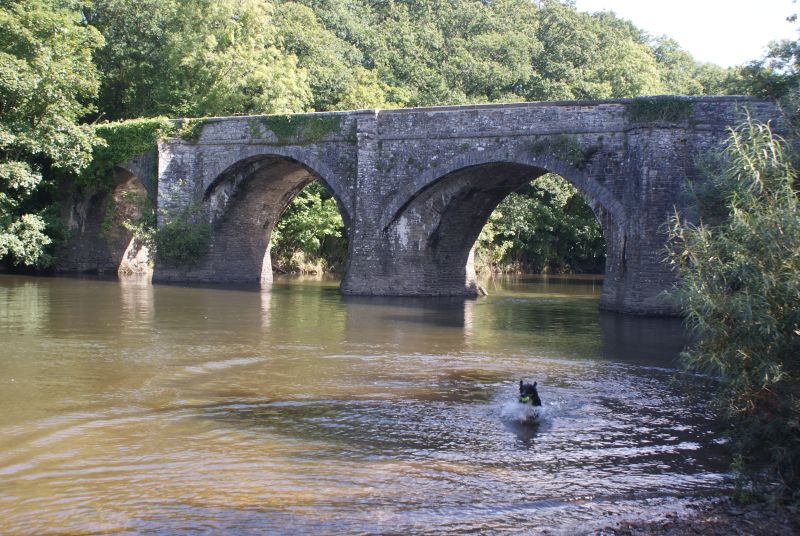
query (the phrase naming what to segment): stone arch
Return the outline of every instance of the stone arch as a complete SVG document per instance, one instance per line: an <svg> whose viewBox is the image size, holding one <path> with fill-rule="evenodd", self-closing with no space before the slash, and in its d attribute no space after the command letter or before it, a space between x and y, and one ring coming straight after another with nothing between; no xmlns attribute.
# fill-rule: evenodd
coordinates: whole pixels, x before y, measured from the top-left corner
<svg viewBox="0 0 800 536"><path fill-rule="evenodd" d="M337 174L333 172L327 164L308 150L299 146L280 146L244 145L233 151L226 151L211 162L207 162L204 167L203 190L205 195L232 172L241 167L265 158L281 158L294 163L306 169L325 185L335 198L342 214L345 219L350 220L353 213L353 207L345 185Z"/></svg>
<svg viewBox="0 0 800 536"><path fill-rule="evenodd" d="M151 273L150 253L145 244L138 240L126 226L126 221L140 221L144 210L149 210L154 203L154 197L148 189L146 181L142 179L142 169L128 162L112 166L108 173L114 177L109 187L86 193L77 190L71 191L64 200L64 218L70 231L70 237L59 249L57 271L70 272L128 275L133 274L147 274Z"/></svg>
<svg viewBox="0 0 800 536"><path fill-rule="evenodd" d="M551 155L535 154L529 151L514 153L510 153L506 150L472 151L456 157L434 168L429 168L400 189L388 206L381 223L381 228L385 230L413 201L420 194L444 178L462 169L492 164L517 164L557 174L577 188L594 209L594 205L599 205L605 211L613 215L617 221L624 221L626 212L622 204L602 185L589 177L585 170L578 168Z"/></svg>
<svg viewBox="0 0 800 536"><path fill-rule="evenodd" d="M145 224L144 220L150 216L155 218L155 202L147 181L142 179L141 170L134 166L117 165L114 170L117 177L116 185L108 194L110 198L108 202L113 203L114 211L111 228L107 235L106 239L113 257L118 260L116 271L119 275L150 274L152 270L152 260L151 253L147 245L136 236L127 226L127 222Z"/></svg>
<svg viewBox="0 0 800 536"><path fill-rule="evenodd" d="M624 268L618 244L623 243L626 217L624 208L603 185L592 179L585 171L549 155L525 153L511 154L506 151L482 151L463 155L423 173L398 194L383 219L381 230L387 248L393 251L392 257L398 260L396 270L412 276L408 278L397 275L398 282L393 286L401 293L440 295L476 295L477 287L473 262L473 250L476 239L494 209L506 196L537 177L549 172L560 175L579 190L599 221L607 243L606 272L615 273L620 265Z"/></svg>
<svg viewBox="0 0 800 536"><path fill-rule="evenodd" d="M212 243L203 267L198 270L211 276L203 279L227 283L258 284L264 288L272 283L272 264L270 252L270 239L275 225L293 198L310 183L318 180L329 190L336 201L346 229L351 225L350 213L338 191L331 183L330 178L296 158L275 153L292 152L291 151L261 151L237 160L207 184L203 193L202 203L212 225Z"/></svg>

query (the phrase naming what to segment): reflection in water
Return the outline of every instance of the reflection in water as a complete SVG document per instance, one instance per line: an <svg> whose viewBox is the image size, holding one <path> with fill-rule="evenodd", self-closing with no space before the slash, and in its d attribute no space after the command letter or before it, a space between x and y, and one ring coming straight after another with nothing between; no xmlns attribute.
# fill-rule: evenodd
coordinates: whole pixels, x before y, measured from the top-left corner
<svg viewBox="0 0 800 536"><path fill-rule="evenodd" d="M676 318L653 318L624 315L608 312L600 312L599 323L602 331L603 347L603 357L611 361L621 361L631 363L652 364L666 366L675 366L679 355L689 341L682 319Z"/></svg>
<svg viewBox="0 0 800 536"><path fill-rule="evenodd" d="M346 336L348 343L360 345L392 344L395 349L411 352L420 352L431 351L441 345L442 339L451 350L454 340L467 336L472 327L472 310L474 306L474 300L461 297L446 298L343 296L342 302L347 318L347 332ZM410 338L408 333L414 333L416 337ZM441 329L425 329L425 327L435 327Z"/></svg>
<svg viewBox="0 0 800 536"><path fill-rule="evenodd" d="M120 292L121 312L123 316L123 324L128 326L137 327L142 324L150 324L154 318L153 299L153 287L150 282L150 277L142 274L133 274L119 278L118 287Z"/></svg>
<svg viewBox="0 0 800 536"><path fill-rule="evenodd" d="M545 278L494 281L490 297L473 300L341 298L333 281L276 281L270 291L152 286L142 282L0 277L0 502L0 533L198 532L422 532L568 529L590 523L604 513L639 509L642 497L677 502L676 498L714 492L725 479L710 409L672 382L674 358L683 340L679 321L630 318L597 312L598 281ZM538 380L545 417L538 426L515 424L502 418L503 407L515 403L518 379Z"/></svg>
<svg viewBox="0 0 800 536"><path fill-rule="evenodd" d="M261 289L259 294L261 299L261 329L264 331L269 331L270 327L270 311L272 300L272 295L269 289Z"/></svg>
<svg viewBox="0 0 800 536"><path fill-rule="evenodd" d="M533 448L535 445L535 438L541 425L537 423L523 423L515 421L506 421L504 424L507 429L516 436L522 448L527 449Z"/></svg>
<svg viewBox="0 0 800 536"><path fill-rule="evenodd" d="M6 285L0 286L0 325L11 327L16 331L37 334L43 329L49 309L49 295L38 285L33 282L22 279L11 278Z"/></svg>

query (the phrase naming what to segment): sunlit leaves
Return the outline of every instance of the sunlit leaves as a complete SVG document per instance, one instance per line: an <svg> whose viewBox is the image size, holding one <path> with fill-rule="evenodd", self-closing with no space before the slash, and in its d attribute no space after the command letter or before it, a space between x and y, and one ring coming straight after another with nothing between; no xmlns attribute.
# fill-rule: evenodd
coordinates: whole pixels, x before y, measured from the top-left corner
<svg viewBox="0 0 800 536"><path fill-rule="evenodd" d="M91 161L91 148L96 139L89 128L78 124L79 119L92 109L92 102L98 87L97 73L92 62L92 52L102 44L102 39L96 31L82 23L79 13L66 8L56 0L5 1L0 7L0 259L9 258L15 263L31 265L43 259L44 247L51 242L46 234L44 221L40 215L26 211L25 202L42 181L41 168L47 167L78 171Z"/></svg>
<svg viewBox="0 0 800 536"><path fill-rule="evenodd" d="M172 0L148 1L144 7L125 0L96 0L88 18L106 37L108 44L98 55L99 66L106 73L100 103L111 117L161 116L207 116L243 113L281 113L303 111L313 102L306 71L298 66L296 56L281 49L272 2L257 0L202 2L190 0Z"/></svg>
<svg viewBox="0 0 800 536"><path fill-rule="evenodd" d="M10 255L18 264L33 265L40 261L45 252L44 248L52 241L45 233L45 222L39 215L25 214L20 217L11 221L0 228L0 259Z"/></svg>

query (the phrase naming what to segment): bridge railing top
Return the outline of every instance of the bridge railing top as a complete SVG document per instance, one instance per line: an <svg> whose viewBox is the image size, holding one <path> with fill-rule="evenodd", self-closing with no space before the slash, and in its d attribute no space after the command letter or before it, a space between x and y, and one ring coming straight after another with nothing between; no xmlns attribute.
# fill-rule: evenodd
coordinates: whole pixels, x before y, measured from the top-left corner
<svg viewBox="0 0 800 536"><path fill-rule="evenodd" d="M205 122L216 122L230 120L243 120L274 116L348 116L365 114L397 114L427 112L442 112L545 107L582 107L608 105L623 105L638 101L678 99L694 103L758 102L768 102L757 97L733 95L713 96L691 96L657 95L631 98L584 100L563 100L520 102L449 105L402 108L372 109L362 109L335 111L313 112L303 112L288 114L259 114L224 116L197 118L177 118L170 120L176 123L199 119Z"/></svg>
<svg viewBox="0 0 800 536"><path fill-rule="evenodd" d="M518 108L555 107L574 107L610 105L623 105L635 102L651 100L665 101L678 99L683 101L703 103L746 102L765 102L757 97L729 95L719 96L692 96L656 95L631 98L608 99L566 100L476 104L454 105L434 106L410 108L403 108L381 109L379 113L400 113L462 111Z"/></svg>

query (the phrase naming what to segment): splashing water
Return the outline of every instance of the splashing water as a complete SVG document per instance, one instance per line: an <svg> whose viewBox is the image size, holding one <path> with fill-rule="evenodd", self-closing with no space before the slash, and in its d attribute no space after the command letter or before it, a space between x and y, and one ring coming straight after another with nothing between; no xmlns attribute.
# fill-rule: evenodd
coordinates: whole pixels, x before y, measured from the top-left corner
<svg viewBox="0 0 800 536"><path fill-rule="evenodd" d="M548 415L547 406L533 406L530 402L524 403L519 402L516 398L505 400L502 406L500 413L501 419L507 422L515 422L525 424L529 424L540 423L548 419Z"/></svg>

